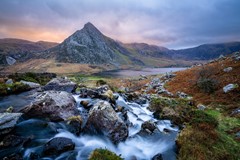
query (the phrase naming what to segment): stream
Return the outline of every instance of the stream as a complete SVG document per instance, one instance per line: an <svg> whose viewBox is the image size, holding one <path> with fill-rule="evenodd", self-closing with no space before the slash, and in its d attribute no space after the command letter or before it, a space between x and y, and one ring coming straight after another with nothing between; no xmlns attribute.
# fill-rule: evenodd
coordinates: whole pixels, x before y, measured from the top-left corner
<svg viewBox="0 0 240 160"><path fill-rule="evenodd" d="M150 112L147 108L149 104L148 103L141 105L136 103L132 103L125 101L122 96L118 96L117 102L117 106L122 106L128 109L127 114L131 125L128 127L129 135L126 141L120 143L115 145L107 138L99 135L95 135L81 134L79 137L69 132L64 124L60 122L61 123L48 122L43 120L35 119L22 120L21 122L17 124L16 130L16 134L25 137L32 137L32 141L22 148L24 153L24 159L30 160L35 156L43 150L43 144L47 143L51 138L56 137L63 137L70 138L75 144L75 150L66 152L57 157L52 158L48 157L40 158L43 160L50 160L54 159L58 160L71 159L83 160L87 159L92 151L97 148L105 148L119 155L123 158L127 160L146 160L150 159L157 154L161 153L164 160L176 160L176 149L175 140L178 133L178 127L171 124L170 120L158 120L153 117L153 112ZM149 120L153 121L157 125L158 131L151 134L144 134L146 135L139 134L143 122ZM89 98L79 98L79 95L73 95L77 103L78 110L81 112L83 119L87 119L87 111L80 104L81 101L86 100L92 100ZM11 100L13 97L9 96L1 99L3 105L3 102L11 106ZM8 151L0 151L0 155L7 154ZM29 94L25 93L25 94L21 96L28 96ZM29 102L28 100L25 100L24 103ZM15 99L18 96L14 95Z"/></svg>

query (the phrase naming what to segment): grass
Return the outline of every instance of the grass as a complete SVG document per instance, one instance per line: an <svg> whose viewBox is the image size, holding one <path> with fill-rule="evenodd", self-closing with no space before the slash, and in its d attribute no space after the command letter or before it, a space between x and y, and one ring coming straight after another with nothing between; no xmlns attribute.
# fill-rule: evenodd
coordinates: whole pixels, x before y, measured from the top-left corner
<svg viewBox="0 0 240 160"><path fill-rule="evenodd" d="M114 153L106 149L103 149L99 148L101 149L96 149L91 153L89 158L87 159L92 160L124 160L119 156L118 156Z"/></svg>
<svg viewBox="0 0 240 160"><path fill-rule="evenodd" d="M226 159L231 160L238 160L240 156L240 144L235 138L234 134L229 134L230 130L240 127L240 119L223 115L220 111L214 110L208 110L204 111L196 111L192 118L190 123L182 130L177 140L177 143L179 147L179 152L178 159L181 160L209 160L207 159L216 160Z"/></svg>

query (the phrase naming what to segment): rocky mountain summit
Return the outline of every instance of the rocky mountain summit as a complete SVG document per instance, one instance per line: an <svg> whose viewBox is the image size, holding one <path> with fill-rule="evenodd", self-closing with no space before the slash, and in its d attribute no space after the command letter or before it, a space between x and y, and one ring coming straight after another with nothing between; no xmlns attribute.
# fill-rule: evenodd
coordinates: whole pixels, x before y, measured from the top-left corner
<svg viewBox="0 0 240 160"><path fill-rule="evenodd" d="M128 59L134 60L134 58L129 57L129 52L123 47L118 43L110 38L103 35L92 23L85 24L83 29L77 31L69 37L62 43L46 52L45 56L54 55L58 62L71 63L94 64L111 64L113 65L126 64Z"/></svg>

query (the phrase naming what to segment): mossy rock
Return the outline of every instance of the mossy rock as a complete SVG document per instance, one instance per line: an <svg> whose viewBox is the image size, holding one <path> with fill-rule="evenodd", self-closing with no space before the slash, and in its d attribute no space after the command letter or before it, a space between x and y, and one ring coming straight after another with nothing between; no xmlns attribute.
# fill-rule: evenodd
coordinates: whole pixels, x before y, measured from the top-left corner
<svg viewBox="0 0 240 160"><path fill-rule="evenodd" d="M122 158L119 156L118 156L114 153L106 149L101 149L101 148L99 149L95 149L90 155L88 159L91 160L123 160L123 158Z"/></svg>

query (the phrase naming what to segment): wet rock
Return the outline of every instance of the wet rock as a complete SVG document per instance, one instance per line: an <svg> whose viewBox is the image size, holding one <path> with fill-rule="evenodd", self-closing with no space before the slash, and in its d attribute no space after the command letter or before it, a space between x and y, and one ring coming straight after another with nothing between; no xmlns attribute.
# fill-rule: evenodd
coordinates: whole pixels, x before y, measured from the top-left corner
<svg viewBox="0 0 240 160"><path fill-rule="evenodd" d="M8 107L5 111L5 112L10 113L12 113L14 109L11 105L10 107Z"/></svg>
<svg viewBox="0 0 240 160"><path fill-rule="evenodd" d="M45 91L48 90L63 91L69 92L70 93L75 91L77 87L77 84L73 82L66 78L55 78L53 79L44 86L43 88Z"/></svg>
<svg viewBox="0 0 240 160"><path fill-rule="evenodd" d="M76 103L75 100L71 94L63 91L46 91L38 95L32 103L21 110L24 114L24 116L32 118L41 118L52 121L59 121L68 120L69 117L80 115L76 107Z"/></svg>
<svg viewBox="0 0 240 160"><path fill-rule="evenodd" d="M22 149L26 143L31 139L27 138L24 138L19 136L13 135L7 135L7 136L3 138L3 139L0 143L0 159L9 160L18 160L22 159L22 157L21 153Z"/></svg>
<svg viewBox="0 0 240 160"><path fill-rule="evenodd" d="M23 146L25 142L26 143L29 139L30 138L24 138L19 136L13 135L7 135L7 136L3 138L3 139L0 143L0 149L13 148L11 147Z"/></svg>
<svg viewBox="0 0 240 160"><path fill-rule="evenodd" d="M155 155L151 160L163 160L162 155L163 154L159 153Z"/></svg>
<svg viewBox="0 0 240 160"><path fill-rule="evenodd" d="M3 135L8 133L12 131L17 123L19 119L22 115L22 113L0 113L0 135Z"/></svg>
<svg viewBox="0 0 240 160"><path fill-rule="evenodd" d="M83 123L81 116L80 115L78 116L73 116L68 118L67 123L68 130L72 133L76 134L74 135L79 135L81 132L82 123Z"/></svg>
<svg viewBox="0 0 240 160"><path fill-rule="evenodd" d="M75 146L75 145L72 141L71 139L63 137L57 137L50 140L50 141L45 144L43 150L43 154L48 156L51 155L58 155L62 153L67 151L74 150Z"/></svg>
<svg viewBox="0 0 240 160"><path fill-rule="evenodd" d="M155 123L151 121L146 121L141 125L141 129L142 131L146 131L152 133L153 133L156 128L157 130L157 127Z"/></svg>
<svg viewBox="0 0 240 160"><path fill-rule="evenodd" d="M238 84L229 84L224 87L223 88L224 93L228 93L228 92L233 90L237 88L238 88Z"/></svg>
<svg viewBox="0 0 240 160"><path fill-rule="evenodd" d="M8 79L5 83L6 84L13 84L13 80L12 79Z"/></svg>
<svg viewBox="0 0 240 160"><path fill-rule="evenodd" d="M205 110L206 108L206 106L202 104L198 104L197 106L198 110Z"/></svg>
<svg viewBox="0 0 240 160"><path fill-rule="evenodd" d="M108 137L113 143L117 143L126 139L128 135L128 129L126 125L123 121L116 113L111 106L107 101L98 101L90 111L89 113L89 117L88 119L84 130L87 132L99 134L99 133L104 135Z"/></svg>
<svg viewBox="0 0 240 160"><path fill-rule="evenodd" d="M30 82L21 80L20 83L22 83L29 86L31 89L37 88L41 86L39 83Z"/></svg>
<svg viewBox="0 0 240 160"><path fill-rule="evenodd" d="M88 101L81 101L80 103L85 109L89 110L93 105Z"/></svg>

